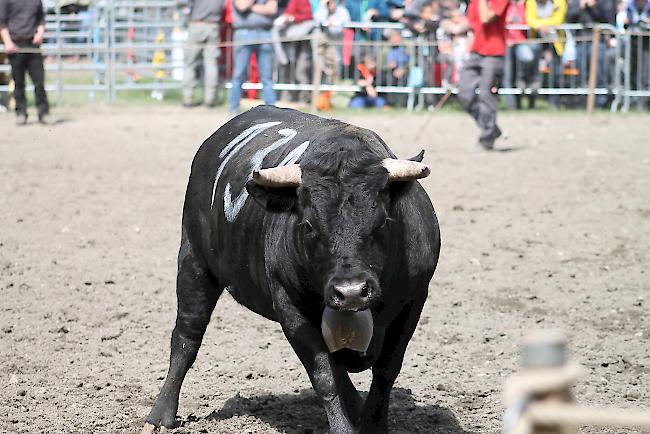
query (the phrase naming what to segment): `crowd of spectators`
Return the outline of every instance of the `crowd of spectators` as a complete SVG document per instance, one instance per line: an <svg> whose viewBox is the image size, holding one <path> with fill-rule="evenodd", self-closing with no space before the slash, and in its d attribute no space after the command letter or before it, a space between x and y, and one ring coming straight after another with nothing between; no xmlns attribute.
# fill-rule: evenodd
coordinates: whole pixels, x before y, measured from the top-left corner
<svg viewBox="0 0 650 434"><path fill-rule="evenodd" d="M339 83L342 78L358 85L359 89L348 102L351 108L375 108L406 105L406 95L392 92L381 93L376 89L381 86L408 86L414 88L433 86L446 88L458 85L460 70L468 58L473 36L467 17L468 0L277 0L276 18L269 25L278 72L275 76L280 83L296 85L296 91L280 92L280 100L308 103L312 93L305 90L311 82L314 62L320 62L323 84ZM650 0L585 0L511 0L507 13L507 24L512 25L508 35L508 50L506 70L501 86L526 90L529 108L536 107L537 91L543 87L586 87L591 53L591 34L593 25L602 23L616 25L620 28L640 28L649 24ZM601 37L598 62L597 87L606 89L611 79L611 71L606 62L612 51L613 38ZM325 43L315 45L312 41L281 42L281 38L300 39L318 31L326 36ZM505 100L512 108L522 108L522 96L510 96ZM560 28L565 22L585 25L583 30L568 30ZM612 97L598 94L597 105L606 107ZM552 107L559 107L562 102L556 94L547 99ZM325 92L318 106L329 107L330 92ZM435 96L425 96L425 102L429 107L435 104ZM373 25L375 23L397 23L399 28ZM234 14L247 12L238 10L237 0L233 0ZM235 57L234 68L239 63Z"/></svg>
<svg viewBox="0 0 650 434"><path fill-rule="evenodd" d="M381 93L376 89L388 86L449 88L458 84L460 70L469 57L473 35L467 18L468 0L179 0L178 5L188 25L188 44L185 54L186 65L183 82L183 104L190 107L198 104L191 99L201 73L204 86L203 103L209 106L216 105L218 82L231 76L233 85L228 104L230 111L237 112L242 93L240 85L248 79L263 82L262 98L268 103L276 103L276 94L272 89L273 81L294 86L278 93L279 100L308 103L312 95L308 89L313 77L315 62L319 62L323 84L357 84L359 89L350 99L349 106L355 108L406 106L408 95L392 92ZM512 108L523 108L522 100L527 100L529 109L536 107L537 91L543 87L585 87L592 53L591 31L594 24L603 23L614 25L619 29L650 29L650 0L510 0L505 22L509 25L505 71L501 86L525 90L527 95L507 95L505 101ZM646 38L632 41L632 81L639 88L647 89L650 84L650 52ZM597 87L606 89L611 81L613 38L600 37ZM67 13L88 14L94 4L91 0L63 1ZM237 43L230 53L218 48L218 42L231 38ZM317 106L328 109L333 92L322 92ZM565 30L556 28L567 22L585 25L583 30ZM316 44L305 38L314 33L325 35L322 43ZM551 106L556 107L564 103L556 94L547 98ZM608 95L598 95L597 104L604 108L609 103ZM424 103L431 108L436 102L436 96L424 95ZM400 26L375 26L376 23L394 23ZM261 44L239 45L264 40Z"/></svg>

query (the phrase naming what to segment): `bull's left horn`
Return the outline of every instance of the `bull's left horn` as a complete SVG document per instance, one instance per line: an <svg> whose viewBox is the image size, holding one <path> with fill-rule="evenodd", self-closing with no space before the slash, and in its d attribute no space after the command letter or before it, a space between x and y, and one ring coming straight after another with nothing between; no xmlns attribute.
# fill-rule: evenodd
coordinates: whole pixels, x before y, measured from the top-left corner
<svg viewBox="0 0 650 434"><path fill-rule="evenodd" d="M422 163L410 160L396 159L384 159L382 162L382 166L389 172L389 181L408 181L426 177L430 174L430 170L428 166Z"/></svg>
<svg viewBox="0 0 650 434"><path fill-rule="evenodd" d="M296 163L291 165L283 166L273 168L263 169L253 172L253 181L257 184L261 186L274 188L287 187L297 187L301 185L301 180L302 174L300 166Z"/></svg>

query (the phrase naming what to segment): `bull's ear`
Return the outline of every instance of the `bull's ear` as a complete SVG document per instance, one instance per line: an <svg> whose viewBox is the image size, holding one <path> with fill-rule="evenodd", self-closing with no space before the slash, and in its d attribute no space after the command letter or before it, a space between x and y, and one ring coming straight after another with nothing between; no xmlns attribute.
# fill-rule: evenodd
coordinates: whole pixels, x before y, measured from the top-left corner
<svg viewBox="0 0 650 434"><path fill-rule="evenodd" d="M255 202L268 211L275 212L290 211L295 205L297 201L297 188L293 187L268 187L257 184L254 180L249 180L246 184L246 189Z"/></svg>

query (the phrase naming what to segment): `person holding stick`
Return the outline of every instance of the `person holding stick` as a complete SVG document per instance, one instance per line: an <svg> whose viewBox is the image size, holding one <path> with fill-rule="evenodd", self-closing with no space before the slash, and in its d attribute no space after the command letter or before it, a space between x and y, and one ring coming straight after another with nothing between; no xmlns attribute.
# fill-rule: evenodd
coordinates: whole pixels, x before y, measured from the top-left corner
<svg viewBox="0 0 650 434"><path fill-rule="evenodd" d="M49 104L45 88L45 74L42 55L40 50L45 30L45 15L41 0L22 0L18 1L6 0L0 0L0 35L11 65L12 75L15 84L14 97L16 105L17 125L27 125L27 103L25 91L25 77L28 72L35 88L35 96L39 122L43 124L49 124Z"/></svg>
<svg viewBox="0 0 650 434"><path fill-rule="evenodd" d="M496 139L503 135L496 122L498 99L498 88L504 73L504 58L506 50L506 16L509 0L471 0L468 7L467 18L474 35L474 39L469 59L465 63L461 71L459 83L458 98L467 112L474 118L480 129L479 143L479 149L492 150Z"/></svg>

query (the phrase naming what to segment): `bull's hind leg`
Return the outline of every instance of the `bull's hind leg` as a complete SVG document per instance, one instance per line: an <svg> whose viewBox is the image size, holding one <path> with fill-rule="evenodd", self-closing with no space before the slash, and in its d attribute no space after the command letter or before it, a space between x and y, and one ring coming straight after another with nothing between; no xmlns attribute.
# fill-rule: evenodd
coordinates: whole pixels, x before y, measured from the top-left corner
<svg viewBox="0 0 650 434"><path fill-rule="evenodd" d="M171 353L168 373L160 393L151 411L148 416L142 434L151 433L158 427L172 428L176 426L176 417L180 388L187 372L194 362L212 313L223 288L207 267L204 261L197 256L193 250L190 243L184 235L179 256L179 268L177 280L177 299L178 303L176 323L171 338Z"/></svg>

